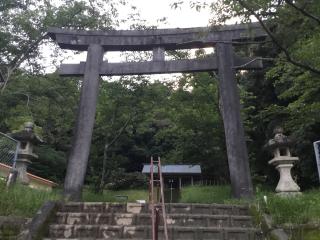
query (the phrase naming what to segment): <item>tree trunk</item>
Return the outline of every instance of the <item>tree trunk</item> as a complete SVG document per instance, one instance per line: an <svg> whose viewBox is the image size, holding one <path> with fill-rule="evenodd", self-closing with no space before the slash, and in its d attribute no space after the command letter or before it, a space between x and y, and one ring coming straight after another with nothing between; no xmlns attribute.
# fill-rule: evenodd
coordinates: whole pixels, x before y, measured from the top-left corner
<svg viewBox="0 0 320 240"><path fill-rule="evenodd" d="M133 114L129 116L129 117L121 128L118 132L117 134L110 142L105 144L104 153L103 163L100 182L99 188L97 192L103 192L106 182L105 180L106 176L108 176L107 172L107 168L108 154L109 147L116 143L128 125L131 120L133 116ZM107 137L108 139L108 136Z"/></svg>
<svg viewBox="0 0 320 240"><path fill-rule="evenodd" d="M252 184L249 166L247 149L246 145L243 125L240 113L240 98L235 77L235 72L233 60L234 53L233 48L231 43L218 43L216 46L218 62L219 84L219 89L222 108L222 114L224 126L228 159L230 178L233 196L237 198L251 198L253 194Z"/></svg>
<svg viewBox="0 0 320 240"><path fill-rule="evenodd" d="M97 192L102 193L105 186L105 180L107 168L107 164L108 158L107 160L108 155L106 154L108 154L108 150L109 146L110 145L106 144L104 150L104 154L102 168L100 183L99 187Z"/></svg>
<svg viewBox="0 0 320 240"><path fill-rule="evenodd" d="M87 58L85 69L84 79L82 84L80 101L75 131L68 163L64 186L64 196L66 200L77 201L81 200L82 190L85 177L92 136L95 117L97 99L98 95L100 78L99 77L100 68L103 58L103 48L99 45L93 44L88 47Z"/></svg>

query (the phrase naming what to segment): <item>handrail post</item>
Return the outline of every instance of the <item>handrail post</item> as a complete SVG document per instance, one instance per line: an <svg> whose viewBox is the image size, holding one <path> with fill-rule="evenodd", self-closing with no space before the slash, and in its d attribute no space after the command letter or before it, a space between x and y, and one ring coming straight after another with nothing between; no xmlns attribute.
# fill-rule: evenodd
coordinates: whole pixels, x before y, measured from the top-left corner
<svg viewBox="0 0 320 240"><path fill-rule="evenodd" d="M168 234L166 216L165 206L164 199L163 181L161 165L161 160L159 156L158 159L158 171L160 183L160 186L161 196L160 196L162 212L164 228L164 232L165 240L168 240Z"/></svg>
<svg viewBox="0 0 320 240"><path fill-rule="evenodd" d="M20 145L20 141L17 141L17 145L14 156L12 168L15 169L16 167L16 163L18 155L18 154L20 147L21 143Z"/></svg>
<svg viewBox="0 0 320 240"><path fill-rule="evenodd" d="M164 227L164 232L165 240L168 240L168 234L166 216L164 198L163 182L160 157L158 157L158 161L156 161L157 171L157 179L155 180L154 177L154 163L153 156L151 156L150 169L150 176L149 197L149 201L151 210L152 228L152 240L158 240L158 234L160 221L159 217L162 210L162 215ZM157 197L156 203L155 204L154 195L154 183L156 182L158 184L156 189Z"/></svg>

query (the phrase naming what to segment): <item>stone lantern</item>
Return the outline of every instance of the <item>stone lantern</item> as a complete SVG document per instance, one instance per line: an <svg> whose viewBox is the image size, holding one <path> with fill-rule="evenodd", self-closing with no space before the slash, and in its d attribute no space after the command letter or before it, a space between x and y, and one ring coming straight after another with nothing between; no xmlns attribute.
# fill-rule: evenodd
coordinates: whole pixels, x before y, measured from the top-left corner
<svg viewBox="0 0 320 240"><path fill-rule="evenodd" d="M292 177L291 173L291 169L296 162L299 161L299 157L293 157L290 151L290 147L293 143L288 137L283 134L284 130L280 127L276 127L274 131L274 138L269 140L267 144L266 143L266 148L269 149L274 156L268 163L274 166L279 171L280 175L280 179L276 188L277 194L285 196L299 194L300 192L300 188L295 182Z"/></svg>
<svg viewBox="0 0 320 240"><path fill-rule="evenodd" d="M35 144L42 143L43 141L35 134L33 130L34 126L32 122L26 122L24 125L24 130L14 133L11 134L12 137L20 142L17 159L16 162L15 167L17 171L17 179L20 183L28 185L29 183L29 179L27 175L27 171L28 165L32 163L32 161L30 161L39 157L37 155L33 153L33 148Z"/></svg>

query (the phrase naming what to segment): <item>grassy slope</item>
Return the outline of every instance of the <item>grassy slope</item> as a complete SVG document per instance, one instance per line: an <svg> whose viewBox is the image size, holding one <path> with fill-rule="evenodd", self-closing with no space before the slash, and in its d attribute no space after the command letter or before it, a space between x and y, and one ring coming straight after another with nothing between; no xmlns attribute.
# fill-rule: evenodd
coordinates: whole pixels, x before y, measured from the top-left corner
<svg viewBox="0 0 320 240"><path fill-rule="evenodd" d="M187 203L225 203L225 201L231 199L231 191L230 186L189 186L191 187L186 187L182 189L180 202Z"/></svg>
<svg viewBox="0 0 320 240"><path fill-rule="evenodd" d="M271 215L276 224L281 224L290 223L294 224L313 223L320 224L320 190L305 191L301 196L289 198L280 197L271 192L261 192L257 193L255 198L253 201L262 211ZM246 203L246 201L240 201L231 198L230 190L229 186L195 186L182 189L181 202L200 203L226 203L237 204ZM266 202L264 196L266 196Z"/></svg>
<svg viewBox="0 0 320 240"><path fill-rule="evenodd" d="M4 184L0 182L0 216L10 216L8 215L18 216L31 217L40 207L45 201L50 200L57 200L61 198L61 194L57 191L47 192L33 189L20 185L15 186L9 190L7 190ZM128 190L116 191L106 190L103 195L101 194L95 194L87 190L85 190L83 194L83 200L91 202L115 202L121 200L117 196L125 195L128 196L128 202L134 202L137 200L148 200L148 192L145 190Z"/></svg>
<svg viewBox="0 0 320 240"><path fill-rule="evenodd" d="M4 184L0 182L0 216L7 216L11 215L18 216L30 217L34 215L34 214L46 200L57 200L59 195L55 192L47 192L28 188L28 187L18 185L14 187L7 190Z"/></svg>
<svg viewBox="0 0 320 240"><path fill-rule="evenodd" d="M260 192L253 201L265 212L271 215L277 224L292 223L296 224L305 223L320 223L320 190L314 190L303 193L301 196L294 198L280 198L269 192L266 193ZM17 186L7 191L2 183L0 186L0 215L32 216L44 201L59 199L60 195L55 191L50 193L31 189L23 186ZM236 203L240 204L245 202L231 199L230 190L230 186L195 186L193 187L187 187L182 190L180 202L189 203ZM136 200L148 200L148 190L131 190L114 191L106 190L103 195L98 195L86 190L83 196L84 201L107 202L112 202L119 201L118 195L124 195L128 196L128 201L133 202ZM263 196L267 196L267 202L265 202Z"/></svg>
<svg viewBox="0 0 320 240"><path fill-rule="evenodd" d="M259 203L264 212L268 213L272 216L275 223L279 224L292 223L296 224L313 223L320 224L320 190L311 190L305 192L301 195L296 197L288 198L279 197L271 193L264 194L267 198L267 203L263 199L262 194L259 194L256 201Z"/></svg>

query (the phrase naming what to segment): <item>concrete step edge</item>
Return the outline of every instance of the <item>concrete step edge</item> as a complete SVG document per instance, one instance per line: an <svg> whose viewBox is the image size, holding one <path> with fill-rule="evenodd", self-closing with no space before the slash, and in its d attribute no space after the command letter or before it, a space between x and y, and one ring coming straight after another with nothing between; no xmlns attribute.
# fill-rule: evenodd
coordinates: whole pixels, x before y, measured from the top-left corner
<svg viewBox="0 0 320 240"><path fill-rule="evenodd" d="M182 206L192 206L207 207L212 206L210 207L233 208L231 207L236 208L246 209L249 207L246 205L226 204L218 204L214 203L210 204L192 203L166 203L165 206L178 206L176 207ZM106 202L68 202L63 204L63 205L68 206L89 205L102 205L121 206L125 205L140 206L149 206L149 204L148 203L144 204L128 202L129 203Z"/></svg>
<svg viewBox="0 0 320 240"><path fill-rule="evenodd" d="M44 238L41 240L105 240L105 238ZM129 238L131 239L125 238L108 238L108 240L142 240L139 238ZM151 239L142 239L145 240L153 240Z"/></svg>
<svg viewBox="0 0 320 240"><path fill-rule="evenodd" d="M128 226L120 226L104 224L97 225L89 224L81 224L77 225L67 224L50 224L49 227L55 229L70 229L75 227L78 228L83 227L88 228L92 227L92 228L96 227L103 228L112 228L116 230L117 229L125 228L130 229L128 228L135 229L142 229L151 228L151 226L149 225ZM259 230L258 228L250 227L196 227L196 229L203 230L219 230L234 231L232 230L239 231L254 231ZM168 229L179 229L186 230L195 229L195 227L193 226L174 226L170 225L172 226L168 226ZM159 230L163 228L163 226L159 226Z"/></svg>
<svg viewBox="0 0 320 240"><path fill-rule="evenodd" d="M182 213L166 213L167 217L201 217L224 218L229 217L227 218L247 219L252 219L252 216L248 215L242 215L222 214L202 214ZM133 216L131 217L138 216L150 216L150 213L107 213L87 212L60 212L60 211L55 214L58 216L67 216L65 215L72 216L85 216L89 215L108 216L110 215L115 216L122 216L126 217Z"/></svg>
<svg viewBox="0 0 320 240"><path fill-rule="evenodd" d="M130 203L126 204L116 203L85 203L73 202L71 203L67 203L60 206L59 212L64 212L68 213L73 212L81 212L104 213L149 213L149 206L146 204L136 204ZM199 214L222 214L243 216L244 215L249 215L249 210L247 206L237 205L198 204L166 204L166 213L176 213Z"/></svg>

